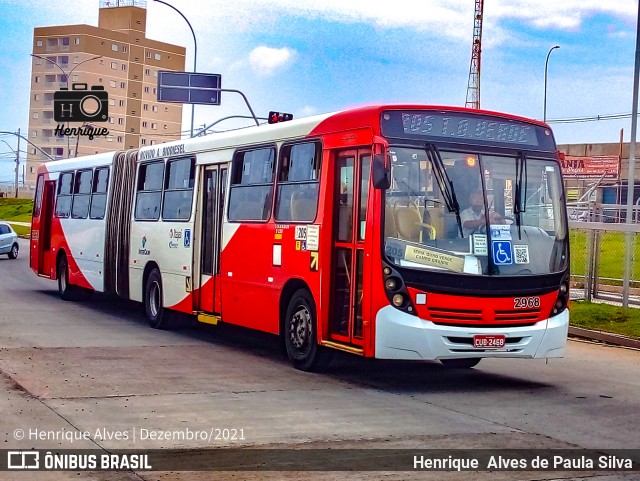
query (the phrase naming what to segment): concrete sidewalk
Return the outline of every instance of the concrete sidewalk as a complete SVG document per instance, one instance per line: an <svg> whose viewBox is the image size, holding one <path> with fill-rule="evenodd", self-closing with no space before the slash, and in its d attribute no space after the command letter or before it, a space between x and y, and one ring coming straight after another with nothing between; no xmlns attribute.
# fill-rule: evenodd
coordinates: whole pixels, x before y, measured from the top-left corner
<svg viewBox="0 0 640 481"><path fill-rule="evenodd" d="M25 222L12 221L6 220L1 220L0 218L0 222L2 222L6 223L20 226L29 227L31 226L31 223Z"/></svg>
<svg viewBox="0 0 640 481"><path fill-rule="evenodd" d="M569 329L569 336L592 341L596 341L628 348L640 349L640 340L625 336L605 332L570 326Z"/></svg>

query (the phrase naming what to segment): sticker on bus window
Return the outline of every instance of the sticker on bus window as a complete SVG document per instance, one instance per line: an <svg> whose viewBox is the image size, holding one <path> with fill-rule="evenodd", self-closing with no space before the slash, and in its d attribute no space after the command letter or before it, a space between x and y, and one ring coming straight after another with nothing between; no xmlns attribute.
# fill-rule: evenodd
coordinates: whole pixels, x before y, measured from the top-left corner
<svg viewBox="0 0 640 481"><path fill-rule="evenodd" d="M295 235L294 239L297 241L301 241L306 240L307 236L307 226L296 226L295 229Z"/></svg>
<svg viewBox="0 0 640 481"><path fill-rule="evenodd" d="M493 261L495 265L513 265L513 254L512 245L510 241L506 240L492 240L492 249Z"/></svg>
<svg viewBox="0 0 640 481"><path fill-rule="evenodd" d="M457 272L464 272L464 258L437 250L427 249L411 245L407 245L405 250L404 259L410 261L421 264L446 269Z"/></svg>
<svg viewBox="0 0 640 481"><path fill-rule="evenodd" d="M514 254L514 258L515 264L529 264L530 262L528 245L513 245Z"/></svg>
<svg viewBox="0 0 640 481"><path fill-rule="evenodd" d="M492 224L490 227L491 231L491 236L492 240L512 240L510 225L496 225Z"/></svg>
<svg viewBox="0 0 640 481"><path fill-rule="evenodd" d="M488 249L487 236L483 234L473 234L473 255L488 256Z"/></svg>
<svg viewBox="0 0 640 481"><path fill-rule="evenodd" d="M306 233L306 249L312 251L319 251L319 233L320 227L317 225L308 225Z"/></svg>

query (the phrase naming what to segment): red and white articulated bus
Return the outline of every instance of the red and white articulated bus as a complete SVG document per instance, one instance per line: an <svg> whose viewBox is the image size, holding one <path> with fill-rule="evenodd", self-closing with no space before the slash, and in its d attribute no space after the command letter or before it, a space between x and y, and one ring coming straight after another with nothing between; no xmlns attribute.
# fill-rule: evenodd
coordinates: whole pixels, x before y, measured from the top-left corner
<svg viewBox="0 0 640 481"><path fill-rule="evenodd" d="M381 105L242 129L137 149L44 163L38 173L30 249L32 269L41 277L56 279L63 300L85 298L94 291L110 293L144 303L151 327L168 328L171 310L194 314L201 323L222 322L282 335L290 361L298 369L311 370L323 365L332 349L380 359L437 360L451 367L473 367L482 358L550 358L563 356L568 331L569 241L563 182L553 133L545 123L494 112L418 105Z"/></svg>

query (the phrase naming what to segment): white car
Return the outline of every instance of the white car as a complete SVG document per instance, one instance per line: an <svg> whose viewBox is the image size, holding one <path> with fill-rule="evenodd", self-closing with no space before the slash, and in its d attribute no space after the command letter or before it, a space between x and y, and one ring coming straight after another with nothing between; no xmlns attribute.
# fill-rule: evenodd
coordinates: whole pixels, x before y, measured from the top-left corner
<svg viewBox="0 0 640 481"><path fill-rule="evenodd" d="M18 241L18 236L9 224L0 222L0 254L7 254L10 259L14 259L18 257L19 248Z"/></svg>

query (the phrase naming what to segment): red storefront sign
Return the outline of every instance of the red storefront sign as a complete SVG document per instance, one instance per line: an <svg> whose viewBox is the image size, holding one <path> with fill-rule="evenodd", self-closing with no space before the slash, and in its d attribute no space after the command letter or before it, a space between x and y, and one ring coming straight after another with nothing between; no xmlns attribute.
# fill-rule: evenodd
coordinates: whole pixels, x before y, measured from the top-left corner
<svg viewBox="0 0 640 481"><path fill-rule="evenodd" d="M619 179L620 156L616 155L586 156L578 156L564 155L561 159L562 173L565 178L586 179L600 178L604 175L605 179Z"/></svg>

